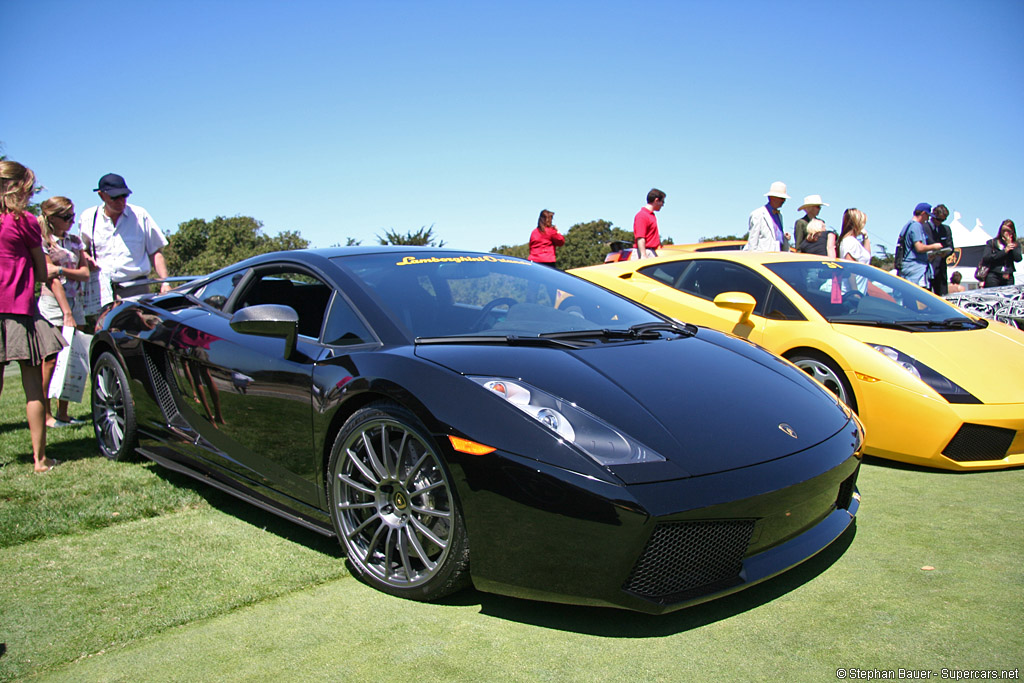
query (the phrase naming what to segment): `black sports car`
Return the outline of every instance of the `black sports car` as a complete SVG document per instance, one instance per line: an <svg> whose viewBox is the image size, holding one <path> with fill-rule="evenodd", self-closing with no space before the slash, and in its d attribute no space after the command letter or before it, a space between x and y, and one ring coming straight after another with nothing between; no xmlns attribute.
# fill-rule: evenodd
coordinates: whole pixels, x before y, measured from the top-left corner
<svg viewBox="0 0 1024 683"><path fill-rule="evenodd" d="M863 430L854 416L801 370L743 340L671 320L572 275L505 256L422 248L383 247L290 251L255 257L163 294L122 301L102 316L91 349L93 418L101 452L116 460L138 452L167 467L194 476L289 519L340 539L354 574L387 593L420 600L437 599L471 582L480 590L557 602L617 606L656 614L710 599L775 575L825 548L851 525L860 502L855 489Z"/></svg>

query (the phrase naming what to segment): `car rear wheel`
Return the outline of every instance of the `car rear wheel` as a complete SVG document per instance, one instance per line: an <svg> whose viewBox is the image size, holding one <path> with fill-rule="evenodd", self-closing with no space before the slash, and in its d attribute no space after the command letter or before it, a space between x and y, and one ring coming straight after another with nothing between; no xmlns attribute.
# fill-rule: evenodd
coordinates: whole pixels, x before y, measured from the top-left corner
<svg viewBox="0 0 1024 683"><path fill-rule="evenodd" d="M94 430L101 453L107 458L117 461L124 460L133 456L137 442L136 424L133 403L126 374L115 356L109 352L104 352L99 357L93 367L91 397Z"/></svg>
<svg viewBox="0 0 1024 683"><path fill-rule="evenodd" d="M843 372L833 360L826 355L810 351L802 351L787 357L788 359L835 394L838 398L856 412L857 408L855 396Z"/></svg>
<svg viewBox="0 0 1024 683"><path fill-rule="evenodd" d="M377 403L357 411L346 422L336 438L330 458L328 493L333 524L355 574L375 587L390 594L422 601L434 600L459 590L468 583L469 547L463 519L448 472L426 430L412 413L392 403Z"/></svg>

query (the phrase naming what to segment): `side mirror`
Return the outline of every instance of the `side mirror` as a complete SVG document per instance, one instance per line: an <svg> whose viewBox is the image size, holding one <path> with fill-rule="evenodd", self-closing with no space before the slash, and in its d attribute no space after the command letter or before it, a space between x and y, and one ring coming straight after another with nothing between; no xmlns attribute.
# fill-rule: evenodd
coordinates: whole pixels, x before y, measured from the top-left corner
<svg viewBox="0 0 1024 683"><path fill-rule="evenodd" d="M739 311L740 315L738 323L742 325L749 325L749 318L756 305L756 301L752 295L743 292L733 291L719 294L714 298L713 303L720 308Z"/></svg>
<svg viewBox="0 0 1024 683"><path fill-rule="evenodd" d="M288 306L275 304L262 304L246 307L236 312L232 317L229 324L233 330L239 333L270 337L282 338L285 342L284 358L290 358L295 350L298 324L298 315L294 309Z"/></svg>

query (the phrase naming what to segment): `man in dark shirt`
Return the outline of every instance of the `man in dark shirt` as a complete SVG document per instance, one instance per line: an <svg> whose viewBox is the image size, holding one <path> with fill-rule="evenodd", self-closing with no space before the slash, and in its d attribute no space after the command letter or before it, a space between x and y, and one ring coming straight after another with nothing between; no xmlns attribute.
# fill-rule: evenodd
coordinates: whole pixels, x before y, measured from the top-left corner
<svg viewBox="0 0 1024 683"><path fill-rule="evenodd" d="M953 249L952 229L943 223L949 217L949 211L942 203L933 208L930 221L926 228L930 229L932 241L941 243L943 248ZM946 256L939 256L933 260L932 266L933 270L933 276L931 282L931 291L940 296L944 296L948 291L948 282Z"/></svg>

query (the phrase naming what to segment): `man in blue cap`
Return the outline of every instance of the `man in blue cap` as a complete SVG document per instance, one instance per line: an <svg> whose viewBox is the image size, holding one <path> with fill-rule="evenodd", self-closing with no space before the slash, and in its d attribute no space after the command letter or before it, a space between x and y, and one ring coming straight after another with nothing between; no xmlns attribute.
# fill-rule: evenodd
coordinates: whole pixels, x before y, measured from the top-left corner
<svg viewBox="0 0 1024 683"><path fill-rule="evenodd" d="M151 273L163 280L168 274L162 251L168 241L156 223L144 208L126 203L131 192L122 176L109 172L101 178L96 191L104 204L82 211L79 224L81 238L99 265L101 275L110 279L113 296L121 298L149 292L149 286L124 284L131 281L150 277ZM169 291L171 287L167 282L161 285L161 292Z"/></svg>
<svg viewBox="0 0 1024 683"><path fill-rule="evenodd" d="M927 289L929 285L932 271L928 253L942 249L943 245L939 242L929 242L925 225L930 218L931 206L923 202L916 205L912 220L907 223L900 233L897 249L902 245L903 258L901 262L897 264L897 273L902 277L915 284Z"/></svg>

